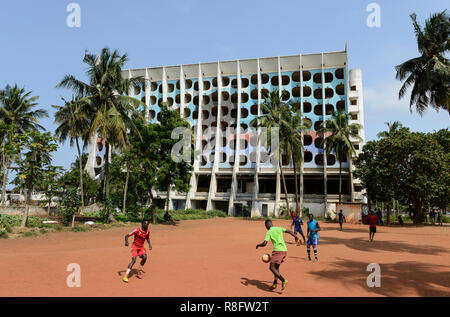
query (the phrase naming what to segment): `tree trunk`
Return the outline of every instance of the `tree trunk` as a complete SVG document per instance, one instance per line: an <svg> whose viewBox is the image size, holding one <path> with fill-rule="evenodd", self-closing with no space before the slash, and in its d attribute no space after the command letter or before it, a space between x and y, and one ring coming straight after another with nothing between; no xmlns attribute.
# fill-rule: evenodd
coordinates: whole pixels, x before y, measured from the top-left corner
<svg viewBox="0 0 450 317"><path fill-rule="evenodd" d="M6 200L6 187L8 180L8 179L9 170L8 165L5 157L3 167L3 175L2 194L2 201L1 205L4 206L5 206Z"/></svg>
<svg viewBox="0 0 450 317"><path fill-rule="evenodd" d="M121 212L125 213L126 211L127 194L129 178L129 169L127 165L127 168L126 177L124 190L123 203L123 211Z"/></svg>
<svg viewBox="0 0 450 317"><path fill-rule="evenodd" d="M299 200L300 216L303 216L303 205L304 187L303 169L304 169L303 161L301 161L300 164L300 176L299 174L300 182L300 186L299 190L300 190Z"/></svg>
<svg viewBox="0 0 450 317"><path fill-rule="evenodd" d="M50 216L50 207L52 199L51 195L50 197L49 195L48 207L48 211L47 209L48 216Z"/></svg>
<svg viewBox="0 0 450 317"><path fill-rule="evenodd" d="M152 222L153 224L156 223L155 214L155 206L152 192L151 191L150 189L149 196L150 194L151 204L151 210Z"/></svg>
<svg viewBox="0 0 450 317"><path fill-rule="evenodd" d="M287 211L288 215L290 214L290 210L288 194L287 190L286 183L284 175L282 166L281 157L280 158L278 161L279 161L279 165L282 179L283 181L283 185L285 193L285 198L287 206Z"/></svg>
<svg viewBox="0 0 450 317"><path fill-rule="evenodd" d="M32 182L30 182L27 190L27 194L25 210L24 217L23 215L21 226L22 228L26 227L28 219L30 204L31 200L32 186Z"/></svg>
<svg viewBox="0 0 450 317"><path fill-rule="evenodd" d="M414 206L415 208L413 218L413 223L416 225L422 225L424 220L424 215L422 210L423 204L424 203L420 200L422 199L418 199L414 201Z"/></svg>
<svg viewBox="0 0 450 317"><path fill-rule="evenodd" d="M172 186L168 185L167 192L166 207L166 212L170 211L169 210L170 198L170 187Z"/></svg>
<svg viewBox="0 0 450 317"><path fill-rule="evenodd" d="M294 175L295 190L296 206L296 215L299 215L300 211L299 206L299 196L298 191L297 176L297 172L296 165L293 159Z"/></svg>
<svg viewBox="0 0 450 317"><path fill-rule="evenodd" d="M339 162L339 202L340 206L342 202L341 200L342 184L342 164L340 160Z"/></svg>
<svg viewBox="0 0 450 317"><path fill-rule="evenodd" d="M389 227L390 223L390 202L388 202L386 203L387 217L387 224Z"/></svg>
<svg viewBox="0 0 450 317"><path fill-rule="evenodd" d="M81 201L81 205L84 206L84 198L83 181L83 173L82 160L81 153L79 145L78 138L76 138L76 143L78 152L79 160L79 165L80 183Z"/></svg>
<svg viewBox="0 0 450 317"><path fill-rule="evenodd" d="M106 198L109 198L110 189L109 178L109 156L110 146L108 142L106 140L105 142L105 149L106 147L105 154L105 178L104 176L105 182L105 194Z"/></svg>

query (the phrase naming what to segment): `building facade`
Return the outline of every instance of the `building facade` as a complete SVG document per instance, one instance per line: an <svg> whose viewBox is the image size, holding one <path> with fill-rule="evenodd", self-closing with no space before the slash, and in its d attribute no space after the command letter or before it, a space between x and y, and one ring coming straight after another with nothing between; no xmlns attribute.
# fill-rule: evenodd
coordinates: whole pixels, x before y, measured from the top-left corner
<svg viewBox="0 0 450 317"><path fill-rule="evenodd" d="M304 162L302 167L304 183L303 205L316 214L323 214L338 201L339 164L333 154L326 156L320 145L323 137L318 131L321 123L329 118L332 111L342 109L351 114L353 122L363 125L364 121L362 97L362 77L360 69L348 70L347 51L263 58L125 70L123 75L127 77L143 76L146 80L146 85L131 88L130 94L144 102L147 121L158 123L161 103L166 102L171 109L176 109L190 124L195 137L195 150L202 152L194 161L189 193L170 192L170 208L175 209L193 208L220 209L231 215L238 215L244 208L248 208L252 216L277 216L281 205L285 205L285 195L281 181L278 165L274 162L269 146L257 137L259 132L249 124L263 113L261 105L264 94L275 90L284 91L283 100L294 102L305 118L311 122L311 129L304 134ZM362 202L364 198L359 180L353 178L350 172L353 168L350 159L343 163L343 202ZM295 182L293 164L282 159L283 168L291 207L295 207ZM97 158L93 163L98 169L102 164L101 153L97 150ZM362 149L363 141L354 139L357 152ZM158 198L166 198L167 192L157 192ZM364 141L364 128L359 135Z"/></svg>

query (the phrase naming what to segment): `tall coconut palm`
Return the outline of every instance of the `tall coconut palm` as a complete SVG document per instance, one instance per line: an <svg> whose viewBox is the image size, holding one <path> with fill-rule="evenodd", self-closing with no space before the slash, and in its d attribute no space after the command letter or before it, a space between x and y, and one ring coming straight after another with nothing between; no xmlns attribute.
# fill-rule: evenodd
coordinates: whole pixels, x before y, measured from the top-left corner
<svg viewBox="0 0 450 317"><path fill-rule="evenodd" d="M287 138L288 134L287 123L287 119L290 115L290 106L282 100L283 92L280 97L279 91L275 90L263 96L264 100L261 104L262 114L261 116L253 119L250 124L254 126L262 127L267 129L267 140L268 144L271 144L271 137L272 129L278 129L279 133L279 142L278 151L274 154L279 166L285 194L286 205L288 214L290 213L289 200L285 177L282 165L281 150L288 151L289 149Z"/></svg>
<svg viewBox="0 0 450 317"><path fill-rule="evenodd" d="M377 134L377 137L381 138L385 138L390 136L396 132L404 126L398 121L395 121L391 123L389 122L385 122L389 130L380 132Z"/></svg>
<svg viewBox="0 0 450 317"><path fill-rule="evenodd" d="M44 127L39 124L39 119L48 117L48 112L43 109L33 109L38 105L37 101L40 97L36 96L31 96L32 92L26 92L24 88L19 88L17 84L13 86L7 85L4 89L0 91L0 121L11 127L14 127L14 132L3 134L1 143L4 150L5 146L9 141L8 135L12 133L23 133L27 130L45 130ZM3 181L2 188L2 206L4 206L6 198L6 186L11 158L5 156L5 153L1 153L3 157L2 162ZM20 152L17 159L21 160Z"/></svg>
<svg viewBox="0 0 450 317"><path fill-rule="evenodd" d="M83 61L88 67L86 74L89 80L88 82L84 82L71 75L66 75L57 86L72 89L76 96L81 96L79 101L86 104L91 124L91 128L89 132L90 137L96 134L101 138L105 139L105 167L104 171L105 189L105 196L109 197L110 188L109 183L109 161L111 146L121 147L129 143L128 134L130 129L135 130L135 118L141 116L136 109L140 106L146 105L138 99L126 95L131 86L144 83L142 77L127 79L122 77L122 70L125 63L128 59L126 54L122 55L116 50L112 52L107 48L103 48L100 55L88 54L85 55Z"/></svg>
<svg viewBox="0 0 450 317"><path fill-rule="evenodd" d="M342 110L332 112L330 119L322 123L320 130L326 136L322 142L322 146L325 146L326 150L325 150L327 157L333 150L339 163L339 204L341 204L342 182L342 162L351 157L352 154L356 152L355 148L351 140L351 138L362 140L358 133L361 128L361 124L355 123L349 124L349 121L352 115Z"/></svg>
<svg viewBox="0 0 450 317"><path fill-rule="evenodd" d="M291 115L287 119L287 123L288 135L287 140L289 143L289 151L294 170L295 189L296 201L296 213L301 214L303 207L303 158L304 149L303 142L303 133L311 128L311 121L305 119L303 116L296 103L292 102L290 103L291 111ZM299 187L297 181L297 166L299 169Z"/></svg>
<svg viewBox="0 0 450 317"><path fill-rule="evenodd" d="M60 106L54 105L53 107L57 109L54 115L54 122L59 125L55 131L55 135L59 137L60 142L64 143L68 138L71 148L75 143L77 148L79 161L80 182L81 202L83 207L84 205L83 176L82 156L79 141L80 138L83 142L83 148L85 148L89 139L90 123L85 103L80 102L79 98L73 98L73 96L71 101L66 101L63 97L64 106Z"/></svg>
<svg viewBox="0 0 450 317"><path fill-rule="evenodd" d="M404 81L399 93L399 99L404 97L408 88L412 86L410 101L410 111L414 105L417 112L421 115L430 106L437 110L442 109L447 110L450 114L450 105L449 101L450 89L450 66L449 61L446 57L450 48L449 34L450 30L450 16L444 11L433 15L425 21L424 28L418 23L415 14L410 14L413 24L415 33L417 40L418 50L421 56L409 60L395 67L397 72L396 77L399 81Z"/></svg>

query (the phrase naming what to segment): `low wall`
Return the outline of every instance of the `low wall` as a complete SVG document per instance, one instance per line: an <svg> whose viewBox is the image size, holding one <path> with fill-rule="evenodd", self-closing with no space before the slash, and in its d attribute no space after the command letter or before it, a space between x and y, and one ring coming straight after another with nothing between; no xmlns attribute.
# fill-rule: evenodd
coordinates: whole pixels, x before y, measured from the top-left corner
<svg viewBox="0 0 450 317"><path fill-rule="evenodd" d="M4 207L0 207L0 214L13 215L23 215L25 212L25 206L6 206ZM30 206L29 213L30 216L47 216L48 214L48 208L46 207ZM58 214L57 208L55 207L50 207L50 215L54 215Z"/></svg>
<svg viewBox="0 0 450 317"><path fill-rule="evenodd" d="M345 203L341 204L335 204L336 206L336 214L332 213L332 219L335 219L340 210L342 209L346 222L351 223L360 223L362 219L361 218L361 204L359 203Z"/></svg>

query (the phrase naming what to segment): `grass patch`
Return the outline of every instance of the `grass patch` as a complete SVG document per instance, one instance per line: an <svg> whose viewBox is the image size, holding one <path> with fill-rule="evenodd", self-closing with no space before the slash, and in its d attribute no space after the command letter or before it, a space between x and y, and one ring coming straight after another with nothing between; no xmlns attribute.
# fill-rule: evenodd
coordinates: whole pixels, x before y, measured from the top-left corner
<svg viewBox="0 0 450 317"><path fill-rule="evenodd" d="M40 228L40 232L41 234L45 234L49 232L44 228Z"/></svg>
<svg viewBox="0 0 450 317"><path fill-rule="evenodd" d="M81 226L74 226L76 227L72 227L71 230L73 232L85 232L90 230L90 228Z"/></svg>
<svg viewBox="0 0 450 317"><path fill-rule="evenodd" d="M26 232L21 232L22 236L25 237L30 237L37 236L37 233L33 231L30 231Z"/></svg>

